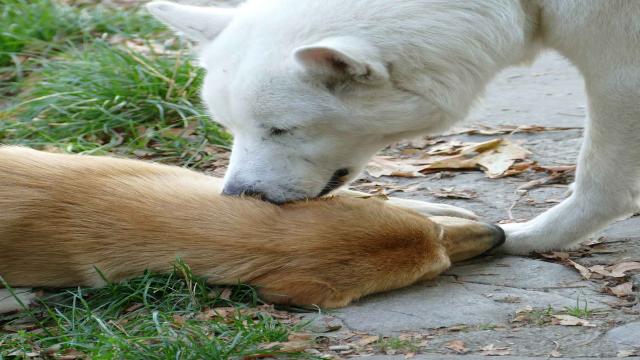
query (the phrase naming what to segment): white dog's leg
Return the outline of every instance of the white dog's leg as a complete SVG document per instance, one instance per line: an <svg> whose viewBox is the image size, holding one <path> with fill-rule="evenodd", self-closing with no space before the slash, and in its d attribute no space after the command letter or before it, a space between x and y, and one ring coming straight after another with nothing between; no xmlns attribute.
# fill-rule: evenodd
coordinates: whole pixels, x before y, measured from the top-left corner
<svg viewBox="0 0 640 360"><path fill-rule="evenodd" d="M602 229L613 221L629 215L640 208L640 100L640 78L635 71L622 72L612 72L607 70L587 78L587 87L590 103L590 117L579 159L575 183L572 189L572 194L563 202L529 222L517 224L507 224L503 226L507 234L507 241L503 249L509 253L525 254L530 252L574 248L591 234Z"/></svg>
<svg viewBox="0 0 640 360"><path fill-rule="evenodd" d="M22 306L14 297L9 290L5 289L0 289L0 314L16 311L23 310ZM29 306L37 296L29 289L16 288L12 290L20 300L25 306Z"/></svg>
<svg viewBox="0 0 640 360"><path fill-rule="evenodd" d="M458 207L452 205L432 203L416 200L389 197L387 202L392 205L413 210L427 216L445 216L463 218L473 220L477 220L478 216L471 211ZM372 196L371 194L345 189L341 189L336 192L336 195L355 197L368 197Z"/></svg>

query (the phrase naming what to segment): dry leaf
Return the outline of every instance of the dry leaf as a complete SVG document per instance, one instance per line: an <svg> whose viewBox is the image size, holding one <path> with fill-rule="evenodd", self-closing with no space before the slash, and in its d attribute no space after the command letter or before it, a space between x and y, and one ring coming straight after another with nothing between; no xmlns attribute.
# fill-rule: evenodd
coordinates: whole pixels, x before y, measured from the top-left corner
<svg viewBox="0 0 640 360"><path fill-rule="evenodd" d="M624 272L635 270L640 270L640 262L624 262L612 266L608 268L611 277L622 277L626 276Z"/></svg>
<svg viewBox="0 0 640 360"><path fill-rule="evenodd" d="M77 350L73 349L66 349L59 355L54 355L54 358L60 360L69 360L84 359L88 356L86 354Z"/></svg>
<svg viewBox="0 0 640 360"><path fill-rule="evenodd" d="M566 261L579 271L583 278L588 280L589 279L590 279L592 274L590 270L584 266L577 263L569 259Z"/></svg>
<svg viewBox="0 0 640 360"><path fill-rule="evenodd" d="M509 125L505 125L495 128L486 126L482 126L478 129L473 128L471 129L463 129L456 132L445 134L448 135L484 135L488 136L493 135L498 135L520 133L529 133L549 131L581 130L581 127L548 127L537 125L523 125L519 126Z"/></svg>
<svg viewBox="0 0 640 360"><path fill-rule="evenodd" d="M490 344L480 349L480 354L486 356L504 356L512 354L510 348L506 347L497 347L493 344Z"/></svg>
<svg viewBox="0 0 640 360"><path fill-rule="evenodd" d="M263 350L271 350L282 353L290 353L301 352L308 348L312 347L312 342L308 341L289 341L285 342L275 342L262 344L258 347Z"/></svg>
<svg viewBox="0 0 640 360"><path fill-rule="evenodd" d="M618 264L610 266L598 265L590 266L589 271L605 276L617 278L625 277L627 271L640 270L640 262L623 262Z"/></svg>
<svg viewBox="0 0 640 360"><path fill-rule="evenodd" d="M539 254L542 256L548 259L559 260L563 261L569 259L570 255L568 253L564 252L550 252L552 253L547 253Z"/></svg>
<svg viewBox="0 0 640 360"><path fill-rule="evenodd" d="M469 351L465 346L464 342L460 340L453 340L445 345L445 348L449 349L461 354L467 353Z"/></svg>
<svg viewBox="0 0 640 360"><path fill-rule="evenodd" d="M597 325L589 323L587 320L581 319L571 315L553 315L554 318L558 320L557 324L565 326L577 326L590 327L594 327Z"/></svg>
<svg viewBox="0 0 640 360"><path fill-rule="evenodd" d="M473 199L478 197L478 195L475 191L469 190L457 190L454 188L443 188L438 191L433 191L431 194L436 197L440 198L459 199Z"/></svg>
<svg viewBox="0 0 640 360"><path fill-rule="evenodd" d="M516 311L514 319L511 320L512 323L517 322L523 322L528 320L529 318L529 314L534 310L532 306L528 305L527 305L522 308L521 308Z"/></svg>
<svg viewBox="0 0 640 360"><path fill-rule="evenodd" d="M481 143L469 145L461 149L459 154L439 159L428 164L420 171L425 172L431 172L445 170L467 170L478 169L483 170L489 178L496 178L503 177L506 172L518 161L524 160L529 153L526 149L507 140L499 139L495 139Z"/></svg>
<svg viewBox="0 0 640 360"><path fill-rule="evenodd" d="M612 294L618 297L624 297L629 296L633 294L633 285L630 281L625 283L621 284L614 287L607 287L607 291Z"/></svg>
<svg viewBox="0 0 640 360"><path fill-rule="evenodd" d="M393 158L386 156L376 156L369 162L365 168L365 171L370 175L376 178L383 176L404 177L425 177L420 171L419 173L420 167L409 163L400 159L389 160Z"/></svg>
<svg viewBox="0 0 640 360"><path fill-rule="evenodd" d="M636 354L636 350L621 350L617 353L616 357L621 358L635 356Z"/></svg>
<svg viewBox="0 0 640 360"><path fill-rule="evenodd" d="M365 336L362 337L362 338L355 342L355 346L356 345L361 347L369 345L378 341L380 338L379 336L369 335Z"/></svg>

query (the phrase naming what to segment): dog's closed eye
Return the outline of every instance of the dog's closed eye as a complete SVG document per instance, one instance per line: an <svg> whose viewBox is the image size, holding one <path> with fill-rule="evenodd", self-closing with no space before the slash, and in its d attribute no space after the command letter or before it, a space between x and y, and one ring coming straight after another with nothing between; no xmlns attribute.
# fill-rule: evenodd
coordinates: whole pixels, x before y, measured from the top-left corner
<svg viewBox="0 0 640 360"><path fill-rule="evenodd" d="M280 136L291 133L291 130L289 129L285 129L272 127L272 128L269 129L269 132L271 136Z"/></svg>

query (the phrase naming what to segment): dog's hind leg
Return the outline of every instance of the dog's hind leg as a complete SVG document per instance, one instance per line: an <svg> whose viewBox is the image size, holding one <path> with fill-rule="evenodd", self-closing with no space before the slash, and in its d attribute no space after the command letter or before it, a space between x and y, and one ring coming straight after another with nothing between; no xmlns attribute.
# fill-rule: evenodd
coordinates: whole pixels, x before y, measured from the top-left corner
<svg viewBox="0 0 640 360"><path fill-rule="evenodd" d="M455 206L445 204L431 203L423 201L409 199L405 199L393 197L389 197L387 201L388 204L418 212L426 216L445 216L463 218L473 220L477 220L478 216L471 211ZM356 197L360 198L365 197L371 197L371 194L345 189L340 189L334 194L341 196Z"/></svg>
<svg viewBox="0 0 640 360"><path fill-rule="evenodd" d="M590 117L579 159L576 180L572 193L565 201L530 221L525 223L503 225L507 235L507 242L504 248L508 253L525 254L534 251L543 251L555 249L568 249L576 247L581 241L614 221L625 217L640 209L640 73L637 67L625 67L621 64L617 68L612 66L606 71L591 73L591 77L587 76L587 89L589 97Z"/></svg>
<svg viewBox="0 0 640 360"><path fill-rule="evenodd" d="M36 296L30 289L16 288L12 289L13 293L17 296L18 300L13 295L8 289L0 289L0 314L22 310L23 310L23 306L29 306L34 300Z"/></svg>

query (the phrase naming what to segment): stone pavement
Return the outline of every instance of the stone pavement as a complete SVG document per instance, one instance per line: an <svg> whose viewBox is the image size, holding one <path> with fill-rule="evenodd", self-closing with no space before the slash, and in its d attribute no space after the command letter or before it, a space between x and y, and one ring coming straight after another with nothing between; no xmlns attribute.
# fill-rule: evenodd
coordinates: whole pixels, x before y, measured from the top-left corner
<svg viewBox="0 0 640 360"><path fill-rule="evenodd" d="M455 266L436 280L397 291L368 297L346 308L329 314L343 321L343 331L406 337L418 334L429 340L422 343L415 359L450 359L462 357L446 347L454 340L463 341L466 359L486 358L478 355L483 347L492 344L497 348L507 348L510 356L499 357L503 359L548 358L552 356L568 358L605 358L640 355L640 305L634 305L634 296L628 297L624 306L622 300L603 292L604 280L585 280L576 269L558 261L535 257L491 256ZM472 128L479 125L493 127L508 125L540 125L548 127L572 127L576 129L515 134L507 137L522 142L532 153L531 158L546 166L575 164L581 140L586 111L586 100L582 80L575 69L555 53L544 54L532 67L510 69L501 74L489 88L485 99L462 126ZM447 203L473 210L487 220L495 222L509 218L507 210L511 208L514 219L530 219L564 197L566 186L538 187L523 197L516 193L517 186L536 178L536 174L524 174L504 179L488 179L480 172L460 172L451 177L400 178L388 177L374 180L395 185L421 184L426 189L451 188L476 191L479 197L472 199L444 199L435 197L428 191L396 192L393 196ZM624 261L640 261L640 217L634 217L612 225L602 234L604 243L593 253L571 256L574 261L586 266L615 264ZM577 302L591 311L587 318L592 327L558 325L551 314L565 313L567 308L575 308ZM450 136L445 139L479 142L502 136L463 135ZM640 275L634 275L635 302L639 296Z"/></svg>
<svg viewBox="0 0 640 360"><path fill-rule="evenodd" d="M586 280L573 268L561 263L534 257L492 256L456 266L436 280L405 289L366 298L345 309L328 314L328 318L342 323L342 329L330 335L337 339L357 332L387 336L416 337L427 340L420 343L417 359L457 359L463 356L446 347L453 341L462 341L467 351L463 351L465 360L482 359L481 349L491 344L498 348L508 348L509 356L500 356L503 360L546 359L553 357L595 359L640 355L640 306L629 300L621 307L621 300L602 292L605 282ZM576 129L513 134L510 138L522 142L533 154L529 157L546 166L574 164L580 146L587 105L583 82L576 69L558 55L551 53L543 55L532 67L507 69L491 84L484 100L461 126L468 127L482 126L497 127L505 125L539 125L549 127L567 127ZM374 180L395 185L419 183L430 189L449 188L476 191L479 197L469 200L435 198L430 191L399 192L392 195L434 202L442 202L471 209L488 221L495 222L509 218L509 208L513 219L529 219L542 212L564 196L567 187L542 187L531 189L524 198L515 192L517 187L537 177L531 173L503 179L489 179L479 172L463 172L451 177L406 179L402 178L383 178ZM615 264L624 261L640 261L640 218L636 217L615 223L603 232L605 245L600 245L600 251L580 255L575 261L586 266ZM591 313L588 320L594 327L556 325L550 316L576 306L577 300L583 308L585 301ZM449 140L484 142L496 136L448 136ZM639 297L640 274L632 276L636 303ZM234 4L242 1L177 0L197 4L223 2ZM372 359L404 359L401 355L368 357Z"/></svg>

